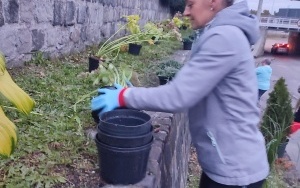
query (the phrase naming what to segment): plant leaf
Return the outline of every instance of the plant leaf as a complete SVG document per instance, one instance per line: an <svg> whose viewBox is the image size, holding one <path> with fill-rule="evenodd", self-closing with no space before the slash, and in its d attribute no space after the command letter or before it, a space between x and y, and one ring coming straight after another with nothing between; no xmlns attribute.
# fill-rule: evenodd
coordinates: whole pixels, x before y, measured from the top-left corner
<svg viewBox="0 0 300 188"><path fill-rule="evenodd" d="M13 122L10 121L5 115L1 107L0 108L0 120L1 118L0 125L0 155L7 157L11 155L17 142L17 139L16 128Z"/></svg>
<svg viewBox="0 0 300 188"><path fill-rule="evenodd" d="M0 92L3 95L11 102L23 113L27 115L30 113L35 105L35 104L34 100L30 98L30 96L21 89L11 78L6 69L0 76Z"/></svg>

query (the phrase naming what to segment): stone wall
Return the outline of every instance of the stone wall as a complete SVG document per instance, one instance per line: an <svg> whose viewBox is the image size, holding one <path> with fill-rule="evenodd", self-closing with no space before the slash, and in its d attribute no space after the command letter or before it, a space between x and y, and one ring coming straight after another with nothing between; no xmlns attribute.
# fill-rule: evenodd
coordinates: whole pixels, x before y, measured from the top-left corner
<svg viewBox="0 0 300 188"><path fill-rule="evenodd" d="M35 51L42 51L51 56L57 56L77 52L84 50L86 46L97 44L106 38L112 35L124 21L121 17L124 15L137 14L141 15L141 25L148 21L159 21L169 17L169 9L161 7L158 0L62 0L0 0L0 49L6 56L10 66L16 65L20 65L25 61L29 60Z"/></svg>
<svg viewBox="0 0 300 188"><path fill-rule="evenodd" d="M103 188L185 188L187 183L188 169L188 162L190 151L191 140L189 131L187 114L173 114L154 112L156 113L149 113L152 118L152 123L154 127L154 141L150 153L148 163L148 168L146 177L140 182L134 185L124 186L116 185L118 186L108 185L104 185Z"/></svg>

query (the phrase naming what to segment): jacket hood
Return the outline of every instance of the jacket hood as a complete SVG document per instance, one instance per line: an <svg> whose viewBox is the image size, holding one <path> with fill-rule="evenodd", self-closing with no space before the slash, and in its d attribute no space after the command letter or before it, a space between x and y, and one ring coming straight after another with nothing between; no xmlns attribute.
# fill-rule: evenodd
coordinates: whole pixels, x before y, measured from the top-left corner
<svg viewBox="0 0 300 188"><path fill-rule="evenodd" d="M234 4L222 10L218 13L217 14L212 22L211 22L209 27L214 27L224 25L232 25L237 27L241 29L244 33L248 39L249 43L252 45L256 43L260 36L259 26L258 21L255 16L251 15L248 6L247 2L245 0Z"/></svg>

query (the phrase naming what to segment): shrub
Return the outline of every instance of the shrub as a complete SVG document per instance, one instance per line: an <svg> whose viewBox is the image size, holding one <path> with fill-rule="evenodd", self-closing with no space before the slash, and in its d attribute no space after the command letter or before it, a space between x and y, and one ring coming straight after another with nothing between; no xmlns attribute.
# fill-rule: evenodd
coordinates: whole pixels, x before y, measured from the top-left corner
<svg viewBox="0 0 300 188"><path fill-rule="evenodd" d="M293 120L293 114L290 95L286 86L284 78L280 78L276 83L273 91L269 94L269 98L267 101L267 106L263 116L261 129L266 141L267 145L268 156L269 164L272 165L276 157L277 151L278 146L282 143L286 141L290 131L290 126Z"/></svg>
<svg viewBox="0 0 300 188"><path fill-rule="evenodd" d="M155 69L156 69L155 71L158 76L164 76L170 78L174 77L175 75L183 65L182 64L178 62L173 60L169 60L169 61L164 62L157 65Z"/></svg>

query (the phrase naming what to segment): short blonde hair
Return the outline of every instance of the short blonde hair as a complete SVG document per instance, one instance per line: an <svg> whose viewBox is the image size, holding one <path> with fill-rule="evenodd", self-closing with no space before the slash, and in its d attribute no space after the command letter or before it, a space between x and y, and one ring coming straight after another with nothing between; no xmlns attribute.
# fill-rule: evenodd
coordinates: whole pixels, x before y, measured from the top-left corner
<svg viewBox="0 0 300 188"><path fill-rule="evenodd" d="M271 65L271 60L266 58L266 59L263 60L263 64L264 63L267 65Z"/></svg>

